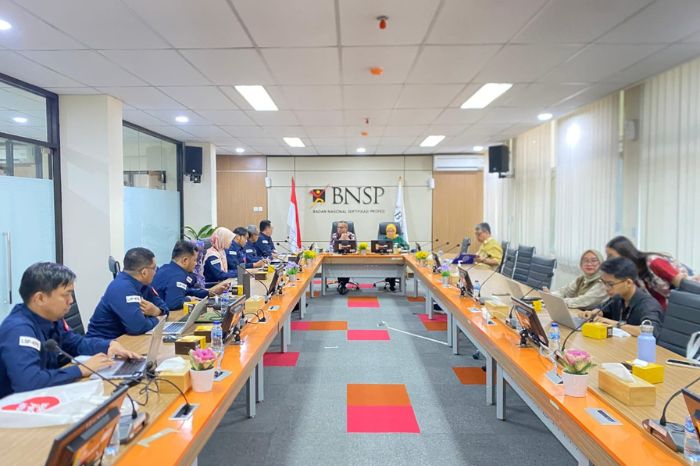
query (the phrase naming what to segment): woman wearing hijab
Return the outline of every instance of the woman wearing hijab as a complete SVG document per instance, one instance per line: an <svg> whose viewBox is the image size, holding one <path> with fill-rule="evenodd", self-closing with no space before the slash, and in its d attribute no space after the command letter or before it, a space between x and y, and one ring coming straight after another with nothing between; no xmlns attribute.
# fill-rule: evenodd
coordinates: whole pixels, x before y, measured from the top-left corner
<svg viewBox="0 0 700 466"><path fill-rule="evenodd" d="M204 261L204 276L207 286L237 277L237 270L228 270L227 252L231 245L234 235L232 231L224 227L218 227L213 233L211 237L211 247L207 250Z"/></svg>
<svg viewBox="0 0 700 466"><path fill-rule="evenodd" d="M592 309L596 308L608 298L604 285L600 281L601 274L600 267L603 261L603 257L601 253L593 249L589 249L583 253L580 259L580 267L582 274L563 288L553 292L552 294L563 298L568 308L576 309Z"/></svg>

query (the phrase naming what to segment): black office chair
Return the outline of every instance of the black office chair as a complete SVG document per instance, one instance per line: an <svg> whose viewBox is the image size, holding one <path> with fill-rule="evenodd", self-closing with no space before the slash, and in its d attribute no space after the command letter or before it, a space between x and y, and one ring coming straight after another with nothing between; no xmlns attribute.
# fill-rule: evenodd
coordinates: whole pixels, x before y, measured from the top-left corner
<svg viewBox="0 0 700 466"><path fill-rule="evenodd" d="M346 223L348 227L348 232L355 234L354 223L353 221L348 221L343 220L339 221L333 221L330 234L331 238L333 234L336 233L338 223ZM348 281L345 284L346 290L353 289L348 287L348 285L352 285L355 290L359 290L360 288L358 283L352 281L348 277ZM337 277L339 281L339 286L341 282L341 278L347 278L345 277ZM328 288L328 284L324 282L323 286Z"/></svg>
<svg viewBox="0 0 700 466"><path fill-rule="evenodd" d="M517 250L509 247L504 250L504 258L500 273L508 278L512 278L514 271L517 258Z"/></svg>
<svg viewBox="0 0 700 466"><path fill-rule="evenodd" d="M557 263L556 259L552 258L546 258L535 254L532 258L530 270L525 284L540 290L544 287L550 288L551 286L552 279Z"/></svg>
<svg viewBox="0 0 700 466"><path fill-rule="evenodd" d="M80 335L85 335L85 330L83 325L76 298L75 299L75 294L73 291L73 303L64 318L69 327L76 333Z"/></svg>
<svg viewBox="0 0 700 466"><path fill-rule="evenodd" d="M391 222L383 222L379 223L378 230L377 239L379 240L383 240L387 239L386 233L386 229L387 225L392 224L396 227L397 236L402 234L401 226L400 223L393 221L389 221Z"/></svg>
<svg viewBox="0 0 700 466"><path fill-rule="evenodd" d="M116 260L113 256L109 256L108 261L108 265L109 269L113 276L113 278L117 278L116 277L121 270L120 262Z"/></svg>
<svg viewBox="0 0 700 466"><path fill-rule="evenodd" d="M530 270L532 261L535 251L534 247L520 245L517 251L517 255L513 275L513 279L521 283L526 283Z"/></svg>
<svg viewBox="0 0 700 466"><path fill-rule="evenodd" d="M700 294L700 282L687 278L682 280L678 290L682 291L695 294Z"/></svg>
<svg viewBox="0 0 700 466"><path fill-rule="evenodd" d="M687 345L691 335L696 332L700 331L700 295L676 290L672 290L669 299L664 319L657 343L659 345L682 356L686 356Z"/></svg>
<svg viewBox="0 0 700 466"><path fill-rule="evenodd" d="M506 259L506 253L508 249L510 244L509 241L503 241L501 242L502 252L503 252L501 261L497 269L499 273L503 273L502 272Z"/></svg>

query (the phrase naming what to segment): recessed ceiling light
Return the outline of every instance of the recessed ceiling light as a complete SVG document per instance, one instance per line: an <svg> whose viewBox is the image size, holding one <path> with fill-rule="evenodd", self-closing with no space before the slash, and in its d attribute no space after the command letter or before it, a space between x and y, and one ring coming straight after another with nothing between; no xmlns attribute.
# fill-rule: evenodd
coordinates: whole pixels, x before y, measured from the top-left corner
<svg viewBox="0 0 700 466"><path fill-rule="evenodd" d="M477 145L473 147L473 151L478 152L480 152L484 150L484 146L478 145Z"/></svg>
<svg viewBox="0 0 700 466"><path fill-rule="evenodd" d="M537 115L538 120L542 121L546 121L551 119L553 117L552 113L550 113L544 112L546 113L541 113Z"/></svg>
<svg viewBox="0 0 700 466"><path fill-rule="evenodd" d="M278 108L263 86L259 85L240 85L234 87L256 111L278 111Z"/></svg>
<svg viewBox="0 0 700 466"><path fill-rule="evenodd" d="M357 153L364 153L366 152L366 148L362 147L358 147L356 150Z"/></svg>
<svg viewBox="0 0 700 466"><path fill-rule="evenodd" d="M189 118L187 116L183 115L180 115L175 117L175 121L179 123L187 123L189 122Z"/></svg>
<svg viewBox="0 0 700 466"><path fill-rule="evenodd" d="M512 83L487 83L482 86L466 101L461 106L462 109L483 109L500 96L512 87Z"/></svg>
<svg viewBox="0 0 700 466"><path fill-rule="evenodd" d="M0 20L0 31L4 31L8 30L12 28L12 24L5 20L1 19Z"/></svg>
<svg viewBox="0 0 700 466"><path fill-rule="evenodd" d="M420 143L420 147L433 147L439 144L445 137L444 135L431 135L427 137Z"/></svg>
<svg viewBox="0 0 700 466"><path fill-rule="evenodd" d="M245 149L241 147L239 147L235 149L236 152L240 154L240 153L244 153L245 151Z"/></svg>
<svg viewBox="0 0 700 466"><path fill-rule="evenodd" d="M21 117L17 116L12 118L14 122L18 123L23 124L28 122L28 119L25 117Z"/></svg>
<svg viewBox="0 0 700 466"><path fill-rule="evenodd" d="M297 148L301 148L305 147L305 145L301 139L297 137L283 137L284 142L289 146L292 147Z"/></svg>

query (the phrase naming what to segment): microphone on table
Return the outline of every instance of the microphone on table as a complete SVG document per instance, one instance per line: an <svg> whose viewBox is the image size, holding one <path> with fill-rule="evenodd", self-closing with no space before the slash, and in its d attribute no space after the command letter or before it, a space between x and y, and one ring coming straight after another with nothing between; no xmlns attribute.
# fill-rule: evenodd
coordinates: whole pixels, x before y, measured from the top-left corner
<svg viewBox="0 0 700 466"><path fill-rule="evenodd" d="M674 399L685 390L700 380L700 376L670 396L663 407L662 414L658 422L652 419L645 419L642 424L646 431L672 449L679 452L683 451L685 432L684 426L677 423L669 423L666 419L666 411L672 400Z"/></svg>
<svg viewBox="0 0 700 466"><path fill-rule="evenodd" d="M289 242L290 241L286 240L282 243L280 242L278 242L274 243L278 246L282 247L285 251L286 253L291 254L292 254L292 252L286 244L283 244L286 243L288 244Z"/></svg>
<svg viewBox="0 0 700 466"><path fill-rule="evenodd" d="M566 348L566 344L571 336L580 330L585 324L590 322L603 312L599 310L600 311L594 313L582 322L574 329L567 336L562 343L560 351L562 354Z"/></svg>

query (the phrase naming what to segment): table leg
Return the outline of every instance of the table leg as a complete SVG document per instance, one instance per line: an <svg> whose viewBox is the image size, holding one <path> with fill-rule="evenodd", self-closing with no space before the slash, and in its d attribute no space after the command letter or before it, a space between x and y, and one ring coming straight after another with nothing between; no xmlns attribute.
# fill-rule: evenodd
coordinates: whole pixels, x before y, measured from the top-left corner
<svg viewBox="0 0 700 466"><path fill-rule="evenodd" d="M256 401L260 402L264 401L264 369L263 360L262 358L258 364L257 364L255 369L256 377Z"/></svg>
<svg viewBox="0 0 700 466"><path fill-rule="evenodd" d="M291 340L291 315L286 319L282 328L281 339L281 352L286 353L289 344Z"/></svg>
<svg viewBox="0 0 700 466"><path fill-rule="evenodd" d="M485 353L486 363L486 405L494 405L496 382L496 360L489 355Z"/></svg>
<svg viewBox="0 0 700 466"><path fill-rule="evenodd" d="M306 291L304 291L301 296L299 305L300 307L300 319L304 319L307 302Z"/></svg>
<svg viewBox="0 0 700 466"><path fill-rule="evenodd" d="M322 277L321 284L321 296L326 296L326 286L327 282L326 271L326 267L322 266L321 273L321 279Z"/></svg>
<svg viewBox="0 0 700 466"><path fill-rule="evenodd" d="M403 295L408 296L408 286L407 281L408 275L406 270L404 267L401 282L401 290Z"/></svg>
<svg viewBox="0 0 700 466"><path fill-rule="evenodd" d="M256 391L256 372L257 371L253 370L247 382L246 387L247 413L249 418L254 418L256 414L255 389Z"/></svg>
<svg viewBox="0 0 700 466"><path fill-rule="evenodd" d="M428 289L425 304L426 302L426 315L427 313L429 319L432 320L433 316L433 309L432 292Z"/></svg>
<svg viewBox="0 0 700 466"><path fill-rule="evenodd" d="M449 326L452 336L452 345L453 355L459 355L459 327L456 320L451 313L448 313Z"/></svg>
<svg viewBox="0 0 700 466"><path fill-rule="evenodd" d="M501 366L497 366L496 371L496 413L497 419L501 420L505 420L506 396L506 382L503 375L503 371Z"/></svg>
<svg viewBox="0 0 700 466"><path fill-rule="evenodd" d="M451 312L446 312L447 322L447 329L446 342L448 346L452 346L453 348L453 353L454 351L454 340L453 335L454 337L453 330L454 320Z"/></svg>
<svg viewBox="0 0 700 466"><path fill-rule="evenodd" d="M309 290L310 292L309 297L311 300L314 296L314 285L315 273L311 278L310 282L309 283Z"/></svg>
<svg viewBox="0 0 700 466"><path fill-rule="evenodd" d="M417 297L418 297L418 287L419 283L418 276L417 272L414 272L414 296Z"/></svg>

